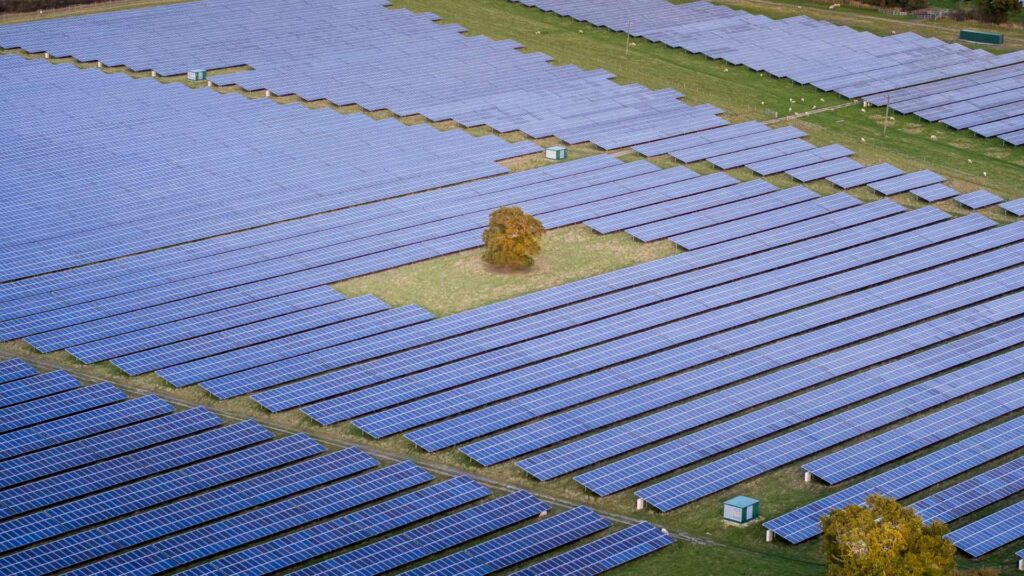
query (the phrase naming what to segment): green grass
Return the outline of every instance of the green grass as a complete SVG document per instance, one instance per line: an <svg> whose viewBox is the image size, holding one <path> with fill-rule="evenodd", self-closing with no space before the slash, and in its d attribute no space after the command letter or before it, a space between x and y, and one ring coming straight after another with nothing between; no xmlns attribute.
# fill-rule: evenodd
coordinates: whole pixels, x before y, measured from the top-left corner
<svg viewBox="0 0 1024 576"><path fill-rule="evenodd" d="M348 296L372 294L395 306L419 304L439 316L443 316L621 268L679 253L680 249L669 241L642 243L623 233L600 235L580 225L548 231L542 242L542 252L531 269L519 272L497 271L482 261L482 248L449 255L340 282L335 286Z"/></svg>
<svg viewBox="0 0 1024 576"><path fill-rule="evenodd" d="M627 56L625 52L625 36L504 0L397 0L394 5L414 10L435 12L448 21L465 25L472 34L483 34L496 39L512 38L525 46L526 51L541 51L554 57L557 64L574 64L587 69L603 68L616 74L620 83L639 83L653 89L674 88L686 94L688 104L711 103L723 109L729 121L768 120L797 113L812 113L779 123L793 125L809 133L809 141L820 145L840 143L855 151L857 160L867 163L890 161L905 170L930 168L950 178L952 186L964 192L985 188L1010 199L1023 195L1018 182L1024 180L1024 153L996 139L987 139L908 116L897 115L883 132L884 110L880 108L863 108L837 95L762 74L635 38ZM826 112L818 110L846 105Z"/></svg>

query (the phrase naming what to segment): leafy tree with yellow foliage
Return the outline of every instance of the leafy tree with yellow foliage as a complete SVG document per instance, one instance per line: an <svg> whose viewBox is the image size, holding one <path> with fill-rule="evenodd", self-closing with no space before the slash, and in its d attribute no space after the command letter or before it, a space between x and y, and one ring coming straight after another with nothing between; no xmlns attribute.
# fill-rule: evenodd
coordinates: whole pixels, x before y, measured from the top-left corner
<svg viewBox="0 0 1024 576"><path fill-rule="evenodd" d="M517 207L503 207L494 211L490 216L489 225L483 234L485 249L483 255L484 260L494 266L509 269L524 269L530 267L534 261L533 257L540 253L540 239L544 233L543 225L535 218Z"/></svg>
<svg viewBox="0 0 1024 576"><path fill-rule="evenodd" d="M911 509L903 506L896 500L878 495L872 495L867 498L866 506L854 505L834 511L823 518L823 552L827 562L827 576L947 576L955 573L955 545L944 537L950 529L941 521L927 524Z"/></svg>

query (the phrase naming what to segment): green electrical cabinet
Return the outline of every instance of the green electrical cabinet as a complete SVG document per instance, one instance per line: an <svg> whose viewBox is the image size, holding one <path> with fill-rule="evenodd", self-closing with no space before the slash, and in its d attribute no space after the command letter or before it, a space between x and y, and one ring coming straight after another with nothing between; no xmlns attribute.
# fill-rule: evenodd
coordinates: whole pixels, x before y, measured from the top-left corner
<svg viewBox="0 0 1024 576"><path fill-rule="evenodd" d="M959 36L960 40L989 44L994 44L998 45L1003 43L1003 34L969 30L961 30Z"/></svg>
<svg viewBox="0 0 1024 576"><path fill-rule="evenodd" d="M755 519L759 516L759 501L755 499L743 496L738 496L728 500L724 504L723 516L725 520L739 524L743 524Z"/></svg>

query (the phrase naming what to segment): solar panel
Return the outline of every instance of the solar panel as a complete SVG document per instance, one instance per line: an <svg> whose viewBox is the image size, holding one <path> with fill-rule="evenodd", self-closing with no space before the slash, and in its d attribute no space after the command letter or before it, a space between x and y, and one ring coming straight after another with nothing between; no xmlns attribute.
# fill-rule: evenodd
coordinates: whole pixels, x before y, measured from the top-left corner
<svg viewBox="0 0 1024 576"><path fill-rule="evenodd" d="M924 187L910 190L910 193L919 199L926 202L936 202L956 197L960 194L955 190L943 184L935 184Z"/></svg>
<svg viewBox="0 0 1024 576"><path fill-rule="evenodd" d="M868 187L881 194L887 196L908 191L913 189L936 184L946 181L944 177L929 170L923 170L919 171L881 180L868 182Z"/></svg>
<svg viewBox="0 0 1024 576"><path fill-rule="evenodd" d="M340 383L320 392L326 396L358 388L363 388L334 399L304 407L304 411L322 423L333 423L451 387L465 381L489 376L533 360L537 361L590 344L607 341L600 346L528 366L518 372L502 374L505 386L522 379L556 381L609 365L612 359L621 361L666 347L671 342L680 343L754 320L765 311L758 308L755 301L745 302L734 307L708 310L756 296L791 283L786 270L773 274L778 278L770 284L758 279L723 286L709 292L700 300L667 300L657 308L635 310L617 323L612 333L607 325L584 325L576 329L521 343L515 348L504 348L488 354L474 356L461 363L444 364L432 372L421 372L399 379L367 387L371 383L440 363L447 359L464 355L458 350L446 349L443 356L435 350L420 348L416 364L402 358L400 363L392 357L386 371L380 367L364 365L332 373L314 380ZM815 271L808 279L838 272L851 263L831 256L835 268L806 264L798 270L810 269ZM646 333L637 331L670 319L679 320ZM476 333L488 337L487 346L501 345L492 335ZM871 259L884 257L876 250L867 254L868 248L861 248ZM809 288L799 288L801 294L813 301ZM624 339L610 340L614 335L636 333ZM513 342L522 336L518 327L512 334ZM771 297L782 303L786 294L780 293ZM686 317L702 312L703 316L688 321ZM477 345L472 351L480 353L482 349ZM834 289L828 289L829 296L836 294ZM467 369L466 363L471 363L472 370Z"/></svg>
<svg viewBox="0 0 1024 576"><path fill-rule="evenodd" d="M36 374L36 370L28 364L22 359L15 358L0 362L0 384L8 382Z"/></svg>
<svg viewBox="0 0 1024 576"><path fill-rule="evenodd" d="M57 418L126 399L127 395L109 383L103 382L92 386L79 388L0 409L0 434Z"/></svg>
<svg viewBox="0 0 1024 576"><path fill-rule="evenodd" d="M926 522L938 520L948 523L1010 496L1024 489L1024 458L1018 458L997 467L978 474L916 502L912 506L915 511Z"/></svg>
<svg viewBox="0 0 1024 576"><path fill-rule="evenodd" d="M490 493L487 488L465 477L456 477L331 520L305 528L214 560L182 572L190 576L227 573L243 570L249 574L269 574L303 563L319 556L339 550L483 498Z"/></svg>
<svg viewBox="0 0 1024 576"><path fill-rule="evenodd" d="M858 162L849 158L840 158L834 160L788 170L786 174L800 182L804 183L864 168L864 166Z"/></svg>
<svg viewBox="0 0 1024 576"><path fill-rule="evenodd" d="M324 448L304 435L294 435L288 437L232 452L175 470L45 509L0 523L0 551L5 552L128 514L223 484L322 452ZM134 563L131 570L138 571L141 567Z"/></svg>
<svg viewBox="0 0 1024 576"><path fill-rule="evenodd" d="M950 400L978 390L1002 379L1018 375L1024 371L1013 367L1019 361L1019 357L999 357L999 362L984 362L894 393L735 453L637 491L637 495L661 511L671 510L808 455ZM897 458L1012 411L1015 405L1008 397L1021 391L1024 387L1011 385L915 421L859 444L856 451L864 460L843 471L847 477L879 467ZM891 389L893 384L905 383L892 377L877 387L868 384L854 391L843 385L827 386L833 396L810 394L760 411L745 419L746 429L737 434L740 438L715 444L713 451L720 451L842 406ZM836 460L827 457L828 463L812 469L805 464L804 469L833 471ZM842 384L860 384L871 380L855 378ZM984 402L996 402L989 407ZM986 408L977 412L979 405Z"/></svg>
<svg viewBox="0 0 1024 576"><path fill-rule="evenodd" d="M647 522L642 522L589 543L516 572L513 576L550 576L567 574L580 575L595 575L608 571L670 545L674 542L663 530Z"/></svg>
<svg viewBox="0 0 1024 576"><path fill-rule="evenodd" d="M1020 521L1021 514L1024 513L1024 502L1018 502L976 521L952 531L947 536L958 548L973 557L978 557L1016 540L1024 536L1024 525Z"/></svg>
<svg viewBox="0 0 1024 576"><path fill-rule="evenodd" d="M831 484L836 484L939 441L969 429L1014 410L1017 405L1014 398L1008 395L1019 394L1024 387L1023 383L1016 383L981 395L946 409L934 413L804 465L804 469ZM1018 376L1014 363L1024 356L1012 352L955 372L958 377L976 379L972 384L991 385L1004 379ZM939 378L941 384L950 381L953 385L952 390L956 390L954 378ZM927 430L927 436L921 436Z"/></svg>
<svg viewBox="0 0 1024 576"><path fill-rule="evenodd" d="M1000 207L1004 209L1007 212L1015 216L1024 216L1024 199L1016 199L1000 204Z"/></svg>
<svg viewBox="0 0 1024 576"><path fill-rule="evenodd" d="M4 408L31 400L74 389L80 386L79 381L69 374L63 371L57 371L23 378L19 380L10 381L0 387L0 408Z"/></svg>
<svg viewBox="0 0 1024 576"><path fill-rule="evenodd" d="M347 476L373 466L377 463L359 450L345 452L343 458L318 458L294 464L226 486L139 513L49 542L0 558L0 567L13 571L30 567L34 570L58 570L98 558L107 554L235 513L320 484Z"/></svg>
<svg viewBox="0 0 1024 576"><path fill-rule="evenodd" d="M402 533L296 571L300 575L334 573L379 574L518 523L547 511L549 506L527 492L519 491L442 518Z"/></svg>
<svg viewBox="0 0 1024 576"><path fill-rule="evenodd" d="M818 164L825 161L831 161L854 155L852 151L842 145L835 144L813 149L769 160L748 164L747 167L759 175L764 176L778 173Z"/></svg>
<svg viewBox="0 0 1024 576"><path fill-rule="evenodd" d="M320 488L172 536L89 565L79 570L80 574L105 574L129 569L133 574L152 574L183 566L330 516L428 482L433 478L430 474L409 462L404 462L348 479L332 483ZM323 459L338 459L340 452Z"/></svg>
<svg viewBox="0 0 1024 576"><path fill-rule="evenodd" d="M73 99L80 99L77 119L20 123L25 145L6 159L9 165L33 166L32 158L60 152L70 165L94 166L90 180L72 186L79 208L72 213L62 212L59 229L39 219L38 213L53 213L61 185L69 181L66 175L39 170L3 171L6 190L34 190L33 202L12 209L8 223L11 236L2 261L5 281L350 206L353 200L390 197L508 172L496 161L540 150L531 143L510 144L496 137L478 139L461 132L426 131L394 122L372 122L363 117L317 113L297 108L275 108L272 103L221 98L217 93L141 83L92 71L84 73L31 61L4 61L3 70L10 97L3 103L11 123L35 111L23 103L39 100L28 93L48 94L48 105L64 107ZM213 118L231 118L240 125L238 137L209 139L187 137ZM143 186L147 193L138 195L142 180L163 182L183 192L169 199ZM367 147L387 156L406 158L402 165L383 170L372 168L377 154L359 154ZM325 157L327 146L337 154L314 171L305 169L309 157ZM111 121L105 112L116 106L119 118L132 119L133 131ZM672 106L697 116L715 116L715 109L692 109L678 102ZM450 30L420 22L455 44L463 43ZM200 170L182 171L176 164L157 161L168 154ZM554 69L546 63L534 62L528 68L550 76ZM385 18L363 22L367 27L388 21L388 13L379 5L374 10ZM95 150L101 147L109 151L102 166L95 164ZM126 222L146 227L147 234L129 233ZM649 98L667 103L671 94L648 92ZM605 88L616 93L626 89L608 81ZM507 58L523 59L516 51L504 51ZM570 84L577 91L594 85ZM334 193L355 188L359 194ZM243 181L242 175L254 177L254 182ZM674 123L682 130L685 118ZM229 200L234 210L222 209ZM258 147L244 144L259 140Z"/></svg>
<svg viewBox="0 0 1024 576"><path fill-rule="evenodd" d="M848 189L902 175L903 171L887 163L867 167L862 169L846 172L832 176L826 178L829 182L842 189Z"/></svg>
<svg viewBox="0 0 1024 576"><path fill-rule="evenodd" d="M839 340L838 345L851 344L860 330L892 329L922 318L919 314L933 315L936 310L922 311L918 302L906 302L893 308L880 310L859 318L852 317L878 308L878 302L864 306L864 293L854 293L757 324L747 328L707 338L686 348L676 350L672 353L687 360L685 364L676 363L672 368L676 370L725 356L725 350L737 352L756 345L806 331L805 318L850 319L844 328L834 328L836 337L851 336L846 342ZM607 431L587 441L586 446L564 446L550 454L519 463L530 472L547 478L638 446L685 428L691 420L664 416L648 418L658 426L639 421L620 431ZM914 296L937 288L936 279L944 275L940 272L928 272L896 281L885 291L887 304L911 300ZM945 299L943 292L924 297L923 302L934 301L948 310L958 308L968 302L957 303ZM809 335L802 338L805 348L814 343L815 350L823 351L836 344ZM995 296L1005 288L981 279L972 283L980 288L988 285L989 296L976 293L980 299ZM726 407L751 401L751 396L739 395L726 403ZM519 441L524 446L530 446L546 434L537 434ZM703 419L710 408L694 411L693 418ZM777 354L771 357L779 366L794 353L781 358ZM961 288L946 288L945 295L960 294ZM954 269L970 270L969 264L956 263ZM986 258L978 257L970 264L976 266L985 262ZM770 298L786 301L787 295L783 292ZM922 259L930 267L935 264L927 256ZM873 274L866 269L855 273ZM553 468L551 472L541 471L549 466ZM879 281L878 275L872 275L873 281ZM570 429L578 429L578 420ZM596 413L596 420L601 421L600 413ZM614 435L614 441L604 439ZM568 459L566 452L574 454ZM877 288L873 293L882 294ZM873 325L866 321L873 318Z"/></svg>
<svg viewBox="0 0 1024 576"><path fill-rule="evenodd" d="M964 472L1018 448L1024 440L1024 417L1018 417L885 472L824 498L764 523L765 528L792 543L798 543L820 534L819 518L830 511L850 504L859 503L869 494L876 493L900 499Z"/></svg>
<svg viewBox="0 0 1024 576"><path fill-rule="evenodd" d="M488 574L501 570L583 538L609 527L611 523L586 507L578 507L527 526L402 573L411 576L422 576L434 574Z"/></svg>
<svg viewBox="0 0 1024 576"><path fill-rule="evenodd" d="M962 195L955 198L956 202L967 208L975 210L994 205L1004 202L1004 199L986 190L980 190Z"/></svg>
<svg viewBox="0 0 1024 576"><path fill-rule="evenodd" d="M6 459L51 446L74 440L158 416L168 414L174 411L171 405L155 396L150 395L108 405L0 435L0 460Z"/></svg>
<svg viewBox="0 0 1024 576"><path fill-rule="evenodd" d="M221 423L221 419L205 409L192 409L121 428L65 444L0 462L0 489L119 455L133 452L144 447L213 427Z"/></svg>

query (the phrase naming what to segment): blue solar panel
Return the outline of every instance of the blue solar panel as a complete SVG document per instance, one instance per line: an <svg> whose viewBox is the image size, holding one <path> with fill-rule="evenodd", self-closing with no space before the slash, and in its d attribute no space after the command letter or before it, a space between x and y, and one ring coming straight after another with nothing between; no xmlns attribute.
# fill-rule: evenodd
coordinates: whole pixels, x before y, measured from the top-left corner
<svg viewBox="0 0 1024 576"><path fill-rule="evenodd" d="M317 458L288 466L223 487L136 514L52 541L0 558L0 568L16 571L30 567L35 571L53 571L69 567L215 519L223 517L329 481L335 480L372 467L377 463L359 450L352 450L337 458Z"/></svg>
<svg viewBox="0 0 1024 576"><path fill-rule="evenodd" d="M853 188L874 182L902 175L903 171L887 163L883 163L856 170L827 177L828 181L842 189L848 189Z"/></svg>
<svg viewBox="0 0 1024 576"><path fill-rule="evenodd" d="M0 462L0 489L123 454L130 453L145 447L216 426L222 422L220 418L205 409L193 409L136 424Z"/></svg>
<svg viewBox="0 0 1024 576"><path fill-rule="evenodd" d="M372 471L357 477L332 483L320 488L172 536L81 568L75 574L105 574L127 571L137 575L164 572L303 525L430 481L433 476L408 462L404 462L376 471ZM332 459L339 462L350 457L339 453L321 459L321 465Z"/></svg>
<svg viewBox="0 0 1024 576"><path fill-rule="evenodd" d="M800 182L804 183L864 168L864 166L858 162L849 158L840 158L838 159L793 169L787 171L786 174Z"/></svg>
<svg viewBox="0 0 1024 576"><path fill-rule="evenodd" d="M764 527L792 543L798 543L818 535L820 531L819 518L830 511L851 504L861 504L867 495L876 493L900 499L957 475L1021 447L1024 442L1024 417L1018 417L873 477L829 496L764 523Z"/></svg>
<svg viewBox="0 0 1024 576"><path fill-rule="evenodd" d="M671 510L803 457L963 395L971 393L1004 379L1024 373L1023 354L1010 353L991 361L986 361L897 392L801 428L637 491L638 496L662 511ZM1005 414L1024 404L1024 400L1015 402L1012 397L1023 398L1024 383L1002 388L917 420L857 445L857 452L862 459L853 469L843 470L846 477L875 468L904 455ZM880 369L866 372L874 378L855 378L822 388L820 395L813 392L759 411L743 419L744 429L731 441L720 441L699 456L705 457L829 411L891 389L907 379L879 377ZM827 468L804 468L813 471Z"/></svg>
<svg viewBox="0 0 1024 576"><path fill-rule="evenodd" d="M926 202L935 202L952 198L958 196L959 192L945 185L940 183L910 190L910 193L919 199Z"/></svg>
<svg viewBox="0 0 1024 576"><path fill-rule="evenodd" d="M131 513L204 490L316 454L324 450L321 446L304 435L296 435L233 452L173 471L125 485L0 523L0 551L4 552Z"/></svg>
<svg viewBox="0 0 1024 576"><path fill-rule="evenodd" d="M1004 199L986 190L980 190L962 195L955 198L955 201L963 206L974 210L998 204L1004 202Z"/></svg>
<svg viewBox="0 0 1024 576"><path fill-rule="evenodd" d="M647 522L642 522L589 543L516 572L512 576L556 576L570 574L580 576L589 576L603 573L636 559L671 545L673 541L663 530Z"/></svg>
<svg viewBox="0 0 1024 576"><path fill-rule="evenodd" d="M887 196L908 191L913 189L936 184L946 181L944 177L929 170L923 170L916 172L910 173L895 177L868 183L868 187L881 194Z"/></svg>
<svg viewBox="0 0 1024 576"><path fill-rule="evenodd" d="M36 370L23 360L16 358L0 362L0 384L15 380L36 374Z"/></svg>
<svg viewBox="0 0 1024 576"><path fill-rule="evenodd" d="M490 501L363 547L296 571L297 575L326 574L335 573L372 575L384 572L458 545L487 534L503 529L547 511L549 506L527 492L519 491Z"/></svg>
<svg viewBox="0 0 1024 576"><path fill-rule="evenodd" d="M244 572L251 575L275 573L318 557L483 498L491 493L487 488L464 476L451 479L332 520L306 528L225 556L182 572L190 576Z"/></svg>
<svg viewBox="0 0 1024 576"><path fill-rule="evenodd" d="M286 294L256 302L252 305L229 308L215 312L99 340L69 348L68 352L84 363L91 363L133 353L232 328L310 308L344 300L344 295L329 287L320 287Z"/></svg>
<svg viewBox="0 0 1024 576"><path fill-rule="evenodd" d="M1000 204L1000 207L1009 213L1015 216L1024 216L1024 199L1016 199Z"/></svg>
<svg viewBox="0 0 1024 576"><path fill-rule="evenodd" d="M911 507L927 522L938 520L947 523L957 519L1024 490L1024 458L1017 458L1007 463L978 474L916 502Z"/></svg>
<svg viewBox="0 0 1024 576"><path fill-rule="evenodd" d="M136 375L210 356L230 350L324 327L334 327L347 320L368 315L388 309L388 305L375 297L368 295L312 308L246 325L116 358L111 363L130 375Z"/></svg>
<svg viewBox="0 0 1024 576"><path fill-rule="evenodd" d="M555 411L671 373L672 365L658 360L661 355L657 354L650 358L631 361L620 369L614 368L493 405L407 434L408 438L425 450L434 451ZM405 404L384 412L358 420L357 424L373 434L385 435L482 405L515 394L534 390L545 382L523 381L522 387L511 387L499 377ZM810 248L821 242L824 253L873 239L868 232L884 235L883 228L892 234L928 222L920 217L940 215L918 211L878 222L866 224L848 231L826 234L803 246ZM560 426L545 427L545 431L529 426L521 428L524 438L536 439L540 435L556 431L563 434L580 423L568 424L570 411ZM735 366L751 375L759 371L748 372L759 363L759 354L752 353L756 357L736 360ZM647 403L638 399L616 407L606 406L604 413L615 414ZM506 449L516 450L522 443L519 437L506 443L492 454L506 453ZM743 269L756 270L752 259L737 260ZM780 265L788 262L788 254L777 252L772 255ZM851 216L862 209L857 207L850 212ZM722 369L727 373L732 372L723 365ZM870 209L877 203L863 206ZM519 454L514 452L505 458Z"/></svg>
<svg viewBox="0 0 1024 576"><path fill-rule="evenodd" d="M983 518L952 531L946 536L961 550L973 557L978 557L1010 543L1024 536L1024 523L1020 522L1021 515L1024 514L1024 502L1018 502Z"/></svg>
<svg viewBox="0 0 1024 576"><path fill-rule="evenodd" d="M587 508L578 507L447 556L402 573L411 576L466 574L486 575L501 570L593 534L611 526L609 521Z"/></svg>
<svg viewBox="0 0 1024 576"><path fill-rule="evenodd" d="M157 416L168 414L174 411L171 405L155 396L147 396L120 402L0 435L0 461L23 454L141 421Z"/></svg>
<svg viewBox="0 0 1024 576"><path fill-rule="evenodd" d="M648 360L664 375L758 345L801 332L823 323L825 319L840 320L880 307L883 302L868 300L862 292L849 295L745 328L723 333L693 344L658 355L649 356ZM475 459L479 458L488 463L501 460L507 450L531 450L550 443L552 434L556 437L568 430L578 434L582 423L593 421L597 427L606 425L605 415L620 412L596 406L592 413L589 409L586 416L578 412L565 421L542 424L525 436L515 435L510 443L501 442L496 446L486 441L479 446L468 446L463 450ZM774 363L766 366L775 367L799 358L809 350L824 351L831 347L853 342L852 335L867 330L865 337L879 332L870 332L884 326L898 327L906 324L908 316L902 317L888 311L878 311L872 316L884 321L873 326L855 318L847 323L846 332L836 329L834 342L829 338L819 339L815 336L806 336L783 357L776 353L769 355L757 355L755 359L769 359ZM936 278L942 278L944 274L926 273L892 283L884 303L895 303L935 287ZM846 275L873 283L883 279L869 267ZM935 265L934 257L925 252L910 258L918 260L917 266L927 268ZM913 310L913 315L934 313L919 308L915 303L903 304L903 309ZM596 457L594 445L578 453L587 460ZM628 433L629 441L618 440L632 446L641 441L634 433ZM785 291L764 298L787 301ZM559 467L570 463L561 458L550 458ZM889 277L904 275L908 270L902 267L900 272L890 272ZM968 265L956 264L953 270L968 270ZM541 473L533 468L534 463L541 465L539 460L530 464L531 473ZM658 366L671 358L677 359L667 366ZM641 407L649 405L646 399L636 404ZM956 259L957 255L949 254L942 259ZM870 292L881 296L884 292L874 289ZM948 278L943 283L947 285L956 281ZM970 253L975 249L960 246ZM890 265L883 263L879 268L885 269ZM941 246L935 252L941 253L945 247ZM492 451L499 446L500 450L496 453ZM549 462L547 456L540 460ZM981 263L987 259L977 258ZM681 390L690 389L684 385ZM956 308L949 302L948 307Z"/></svg>
<svg viewBox="0 0 1024 576"><path fill-rule="evenodd" d="M0 433L8 432L17 429L126 399L127 395L109 383L104 382L91 386L80 388L0 409Z"/></svg>
<svg viewBox="0 0 1024 576"><path fill-rule="evenodd" d="M76 388L80 385L79 381L69 374L63 371L55 371L8 382L0 387L0 408L3 408L42 397Z"/></svg>
<svg viewBox="0 0 1024 576"><path fill-rule="evenodd" d="M804 469L831 484L836 484L939 441L950 437L1019 408L1017 398L1023 398L1024 382L1018 382L981 395L946 409L937 412L804 465ZM1016 364L1024 357L1024 353L1011 352L953 373L959 378L971 378L972 389L980 385L987 386L1019 374ZM949 391L959 390L953 377L939 378L940 383L950 386ZM948 392L944 390L942 396L947 396Z"/></svg>
<svg viewBox="0 0 1024 576"><path fill-rule="evenodd" d="M569 452L569 448L560 448L542 458L535 458L519 463L527 471L542 478L549 478L660 439L696 424L704 423L714 412L714 405L730 409L735 405L744 407L757 400L739 392L731 393L727 390L720 395L728 397L705 400L710 406L699 405L688 418L680 418L678 413L691 407L684 406L631 423L614 436L612 430L588 439L585 449L578 445L573 447L574 460L563 456L561 451ZM606 495L675 469L692 458L691 452L685 448L689 443L682 439L635 455L578 476L577 480L589 489L601 495ZM877 326L897 327L933 316L937 312L954 309L998 295L1008 289L1000 283L986 278L944 290L928 296L851 320L850 325L873 323ZM906 299L929 289L937 275L927 273L917 278L917 286L911 281L899 281L892 287L901 292ZM859 312L858 306L841 298L830 302L843 303ZM1007 280L1012 280L1014 271L999 274ZM854 300L863 299L863 295L854 295ZM812 345L814 341L809 338L806 345Z"/></svg>

